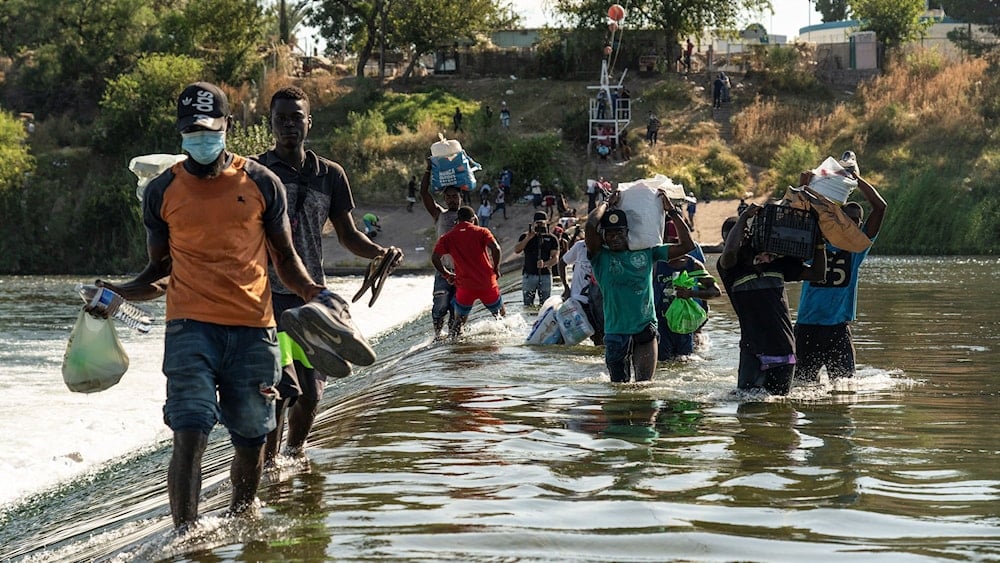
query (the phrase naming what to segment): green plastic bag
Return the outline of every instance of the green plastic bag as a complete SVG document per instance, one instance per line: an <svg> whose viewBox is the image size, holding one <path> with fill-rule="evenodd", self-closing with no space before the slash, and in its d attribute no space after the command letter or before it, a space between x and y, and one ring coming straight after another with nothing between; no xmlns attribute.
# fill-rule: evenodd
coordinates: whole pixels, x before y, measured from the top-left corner
<svg viewBox="0 0 1000 563"><path fill-rule="evenodd" d="M689 334L694 332L706 322L708 315L704 308L692 298L675 298L664 313L668 326L672 332L679 334Z"/></svg>
<svg viewBox="0 0 1000 563"><path fill-rule="evenodd" d="M64 382L71 391L85 393L103 391L118 383L129 367L129 359L111 320L96 318L81 309L70 336L63 362L62 371Z"/></svg>
<svg viewBox="0 0 1000 563"><path fill-rule="evenodd" d="M663 315L666 320L671 331L678 334L688 334L693 333L707 321L708 313L694 298L674 298ZM672 281L673 286L677 288L693 289L699 282L699 278L709 275L703 269L693 272L681 271Z"/></svg>

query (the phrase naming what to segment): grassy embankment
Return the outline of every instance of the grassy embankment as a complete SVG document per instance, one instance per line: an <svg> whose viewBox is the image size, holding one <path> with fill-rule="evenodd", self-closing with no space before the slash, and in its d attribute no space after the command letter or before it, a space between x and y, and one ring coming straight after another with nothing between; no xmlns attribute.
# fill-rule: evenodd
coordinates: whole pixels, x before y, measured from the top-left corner
<svg viewBox="0 0 1000 563"><path fill-rule="evenodd" d="M439 131L451 132L451 115L457 105L465 115L465 132L456 135L485 168L479 178L493 178L503 165L513 166L518 185L537 173L543 181L557 182L571 195L579 192L585 178L603 175L615 180L629 180L660 172L676 179L703 198L734 197L746 191L768 193L796 180L798 172L850 147L858 153L862 172L883 194L890 206L876 252L904 254L994 254L1000 247L1000 195L996 120L1000 113L1000 89L996 75L983 60L948 63L930 52L900 60L887 73L846 96L833 94L789 95L770 88L765 75L757 85L735 76L732 137L724 140L709 106L708 76L627 80L633 96L632 161L620 166L585 153L587 83L542 80L429 78L380 90L350 78L319 77L302 82L314 101L313 147L343 163L350 173L360 203L375 205L397 203L408 176L422 171L424 157ZM93 225L100 224L102 208L117 216L121 206L135 206L133 179L122 162L104 162L84 148L87 129L63 117L40 123L32 141L42 177L22 204L37 210L38 223L29 224L38 253L62 268L21 264L21 272L90 271L108 251L93 252L89 248L116 248L131 241L103 240ZM651 148L640 142L647 112L655 111L663 123L658 147ZM500 100L507 100L514 117L510 132L501 131L496 122ZM143 266L135 261L101 263L100 271L133 271ZM86 218L72 212L76 201L97 201ZM482 110L488 103L494 109L494 123L485 123ZM283 79L272 79L265 89L272 91ZM136 227L129 236L142 237L136 212ZM76 255L89 256L83 266L74 262Z"/></svg>
<svg viewBox="0 0 1000 563"><path fill-rule="evenodd" d="M466 132L456 135L484 165L486 178L492 178L524 139L540 138L556 146L541 171L573 192L589 177L604 175L616 180L629 180L660 172L682 182L701 197L734 197L743 192L776 193L797 179L799 171L816 166L824 157L852 149L858 153L863 175L880 190L890 207L876 250L881 253L916 254L994 254L1000 249L1000 186L995 181L1000 167L996 123L1000 110L1000 84L985 60L948 62L933 52L920 52L899 60L883 76L863 85L856 92L802 96L774 93L763 76L759 85L737 79L734 97L732 139L721 139L719 122L713 121L707 93L708 77L629 80L634 102L632 134L634 159L621 167L585 154L587 83L501 79L426 79L394 94L410 101L421 92L433 91L437 104L423 104L424 117L414 129L377 138L379 159L355 163L355 179L373 190L361 196L379 201L395 201L407 172L420 169L422 157L439 130L450 130L450 115L459 104L466 115ZM509 134L476 123L479 108L488 103L496 110L502 98L511 106L515 121ZM648 111L655 111L663 123L658 147L652 148L639 141ZM327 115L342 124L347 97L324 108L317 122L322 125ZM344 154L343 138L333 135L328 146L331 154ZM514 162L518 178L526 180L531 176L522 159ZM378 170L394 170L388 183Z"/></svg>

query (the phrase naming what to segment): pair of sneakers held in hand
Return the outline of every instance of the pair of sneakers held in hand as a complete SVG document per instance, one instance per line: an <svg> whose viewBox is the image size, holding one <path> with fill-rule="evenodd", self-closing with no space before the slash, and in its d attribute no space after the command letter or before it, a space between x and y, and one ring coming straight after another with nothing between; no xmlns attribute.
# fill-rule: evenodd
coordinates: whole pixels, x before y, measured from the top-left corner
<svg viewBox="0 0 1000 563"><path fill-rule="evenodd" d="M281 320L285 330L302 349L312 366L323 374L334 377L345 377L351 373L351 364L366 366L373 364L377 358L374 351L352 321L347 302L337 294L325 289L309 302L300 307L287 310L282 314ZM402 260L402 252L392 246L386 254L373 260L367 271L363 285L354 298L355 303L370 287L372 294L369 306L373 305L380 293L385 280Z"/></svg>

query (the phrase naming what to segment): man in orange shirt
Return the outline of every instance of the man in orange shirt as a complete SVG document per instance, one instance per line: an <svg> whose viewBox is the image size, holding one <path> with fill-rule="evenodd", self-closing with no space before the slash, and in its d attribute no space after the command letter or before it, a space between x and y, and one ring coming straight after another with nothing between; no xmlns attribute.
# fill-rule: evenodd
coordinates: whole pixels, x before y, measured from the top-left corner
<svg viewBox="0 0 1000 563"><path fill-rule="evenodd" d="M455 314L450 331L453 338L460 333L477 298L496 317L505 316L505 310L497 281L500 276L499 265L501 253L500 245L489 230L475 224L476 213L471 207L463 206L457 212L458 223L438 240L433 251L432 262L439 273L457 288L452 303ZM454 271L449 271L443 263L442 256L450 254L454 262Z"/></svg>
<svg viewBox="0 0 1000 563"><path fill-rule="evenodd" d="M338 319L331 293L312 279L294 249L287 212L285 190L279 178L264 165L226 151L226 133L232 123L226 94L212 84L200 82L187 86L178 98L177 125L187 157L149 183L143 196L143 219L147 232L148 265L135 279L118 285L97 281L130 300L147 300L166 294L165 348L163 366L167 387L164 420L173 432L173 451L166 477L173 525L180 533L196 523L201 482L201 461L211 430L218 421L228 428L235 451L229 474L233 485L229 514L253 513L263 463L262 452L266 434L275 428L275 387L280 377L280 357L267 270L269 253L278 276L287 288L307 302L305 306L340 329L336 339L349 343L360 355L375 357L348 317Z"/></svg>

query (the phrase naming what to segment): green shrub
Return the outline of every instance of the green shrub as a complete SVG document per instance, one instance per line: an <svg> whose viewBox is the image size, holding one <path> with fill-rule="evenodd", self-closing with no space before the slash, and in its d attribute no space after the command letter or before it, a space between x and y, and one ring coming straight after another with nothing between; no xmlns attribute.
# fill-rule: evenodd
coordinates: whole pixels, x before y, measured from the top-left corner
<svg viewBox="0 0 1000 563"><path fill-rule="evenodd" d="M823 158L822 152L818 146L797 136L793 136L776 151L769 164L770 168L763 180L767 183L763 186L776 197L783 195L787 186L799 186L800 172L814 168Z"/></svg>
<svg viewBox="0 0 1000 563"><path fill-rule="evenodd" d="M94 129L93 147L96 151L111 155L131 155L166 152L176 152L179 143L178 135L174 126L176 119L176 98L186 84L198 80L203 70L203 62L184 56L153 54L141 57L134 70L110 80L100 103L101 112Z"/></svg>
<svg viewBox="0 0 1000 563"><path fill-rule="evenodd" d="M426 120L431 118L444 131L451 131L453 127L453 116L457 106L463 113L463 127L467 132L475 123L474 115L480 110L478 102L469 102L443 90L436 89L431 91L409 94L386 94L375 107L383 114L386 126L392 133L399 133L404 127L413 129Z"/></svg>
<svg viewBox="0 0 1000 563"><path fill-rule="evenodd" d="M244 126L238 122L234 123L232 128L228 131L226 136L227 150L240 155L251 156L265 152L273 146L273 137L271 133L268 117L262 116L259 123Z"/></svg>
<svg viewBox="0 0 1000 563"><path fill-rule="evenodd" d="M0 111L0 192L16 190L22 186L26 176L34 172L35 162L34 157L30 154L26 139L27 135L21 120L11 114Z"/></svg>
<svg viewBox="0 0 1000 563"><path fill-rule="evenodd" d="M391 143L387 129L381 114L374 109L363 113L351 112L348 116L346 126L337 129L328 137L329 149L328 155L336 155L336 159L349 173L355 182L359 180L366 181L373 173L373 168L378 168L379 160L385 156Z"/></svg>

